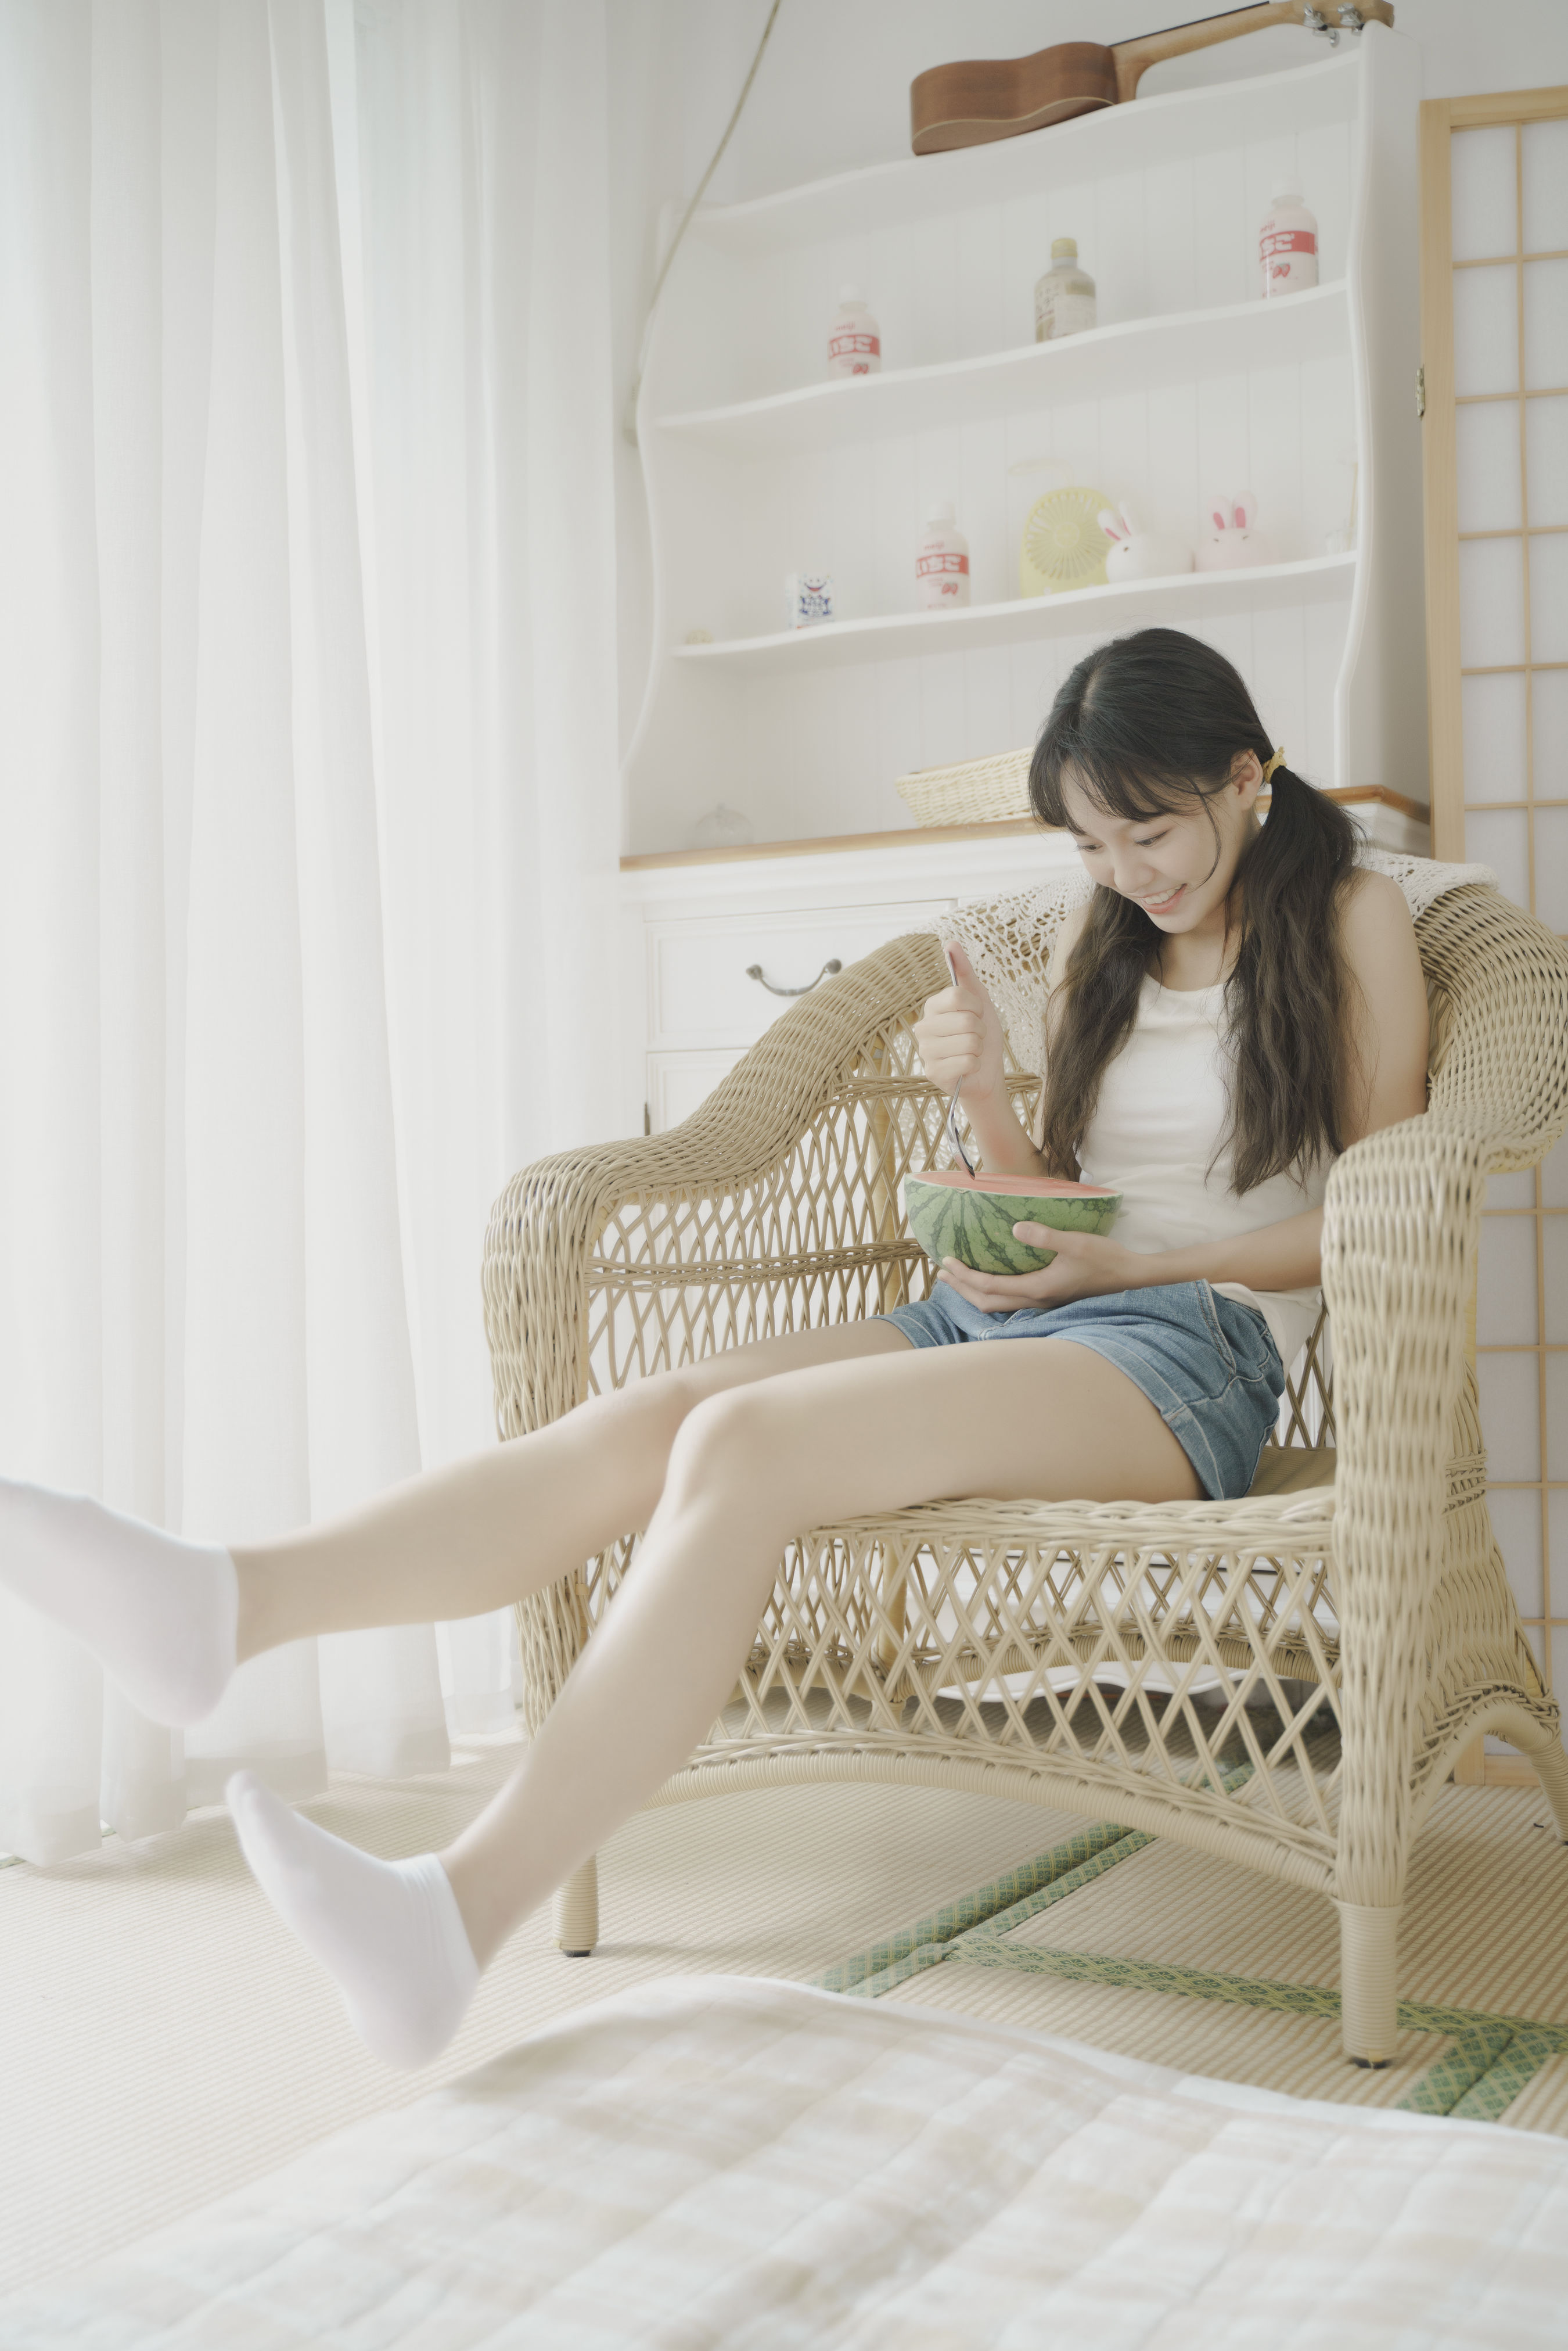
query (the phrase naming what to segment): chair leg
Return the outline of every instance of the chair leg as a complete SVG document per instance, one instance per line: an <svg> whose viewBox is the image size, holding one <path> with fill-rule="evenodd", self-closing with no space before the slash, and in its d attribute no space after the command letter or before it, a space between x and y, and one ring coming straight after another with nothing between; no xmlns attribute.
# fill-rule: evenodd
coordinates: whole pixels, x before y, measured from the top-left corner
<svg viewBox="0 0 1568 2351"><path fill-rule="evenodd" d="M1397 2043L1397 1944L1400 1908L1368 1907L1337 1901L1340 1918L1343 2044L1346 2057L1357 2065L1377 2069L1392 2063Z"/></svg>
<svg viewBox="0 0 1568 2351"><path fill-rule="evenodd" d="M1542 1792L1551 1809L1560 1837L1568 1843L1568 1758L1560 1740L1554 1739L1533 1751L1526 1750L1528 1759L1536 1773Z"/></svg>
<svg viewBox="0 0 1568 2351"><path fill-rule="evenodd" d="M1557 1727L1542 1721L1537 1714L1521 1708L1494 1721L1490 1727L1516 1747L1532 1767L1553 1816L1560 1838L1568 1844L1568 1760Z"/></svg>
<svg viewBox="0 0 1568 2351"><path fill-rule="evenodd" d="M566 1956L589 1957L597 1942L599 1933L597 1859L591 1856L556 1892L555 1920L556 1943Z"/></svg>

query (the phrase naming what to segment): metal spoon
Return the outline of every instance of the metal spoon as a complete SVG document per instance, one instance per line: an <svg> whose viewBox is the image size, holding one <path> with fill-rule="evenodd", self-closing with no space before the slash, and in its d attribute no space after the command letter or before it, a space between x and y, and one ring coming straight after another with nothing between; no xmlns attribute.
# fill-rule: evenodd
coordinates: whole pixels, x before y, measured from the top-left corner
<svg viewBox="0 0 1568 2351"><path fill-rule="evenodd" d="M968 1175L972 1178L977 1171L967 1152L959 1128L957 1112L961 1088L961 1078L954 1088L946 1116L946 1129L949 1138ZM950 947L944 946L944 955L955 988L959 984Z"/></svg>

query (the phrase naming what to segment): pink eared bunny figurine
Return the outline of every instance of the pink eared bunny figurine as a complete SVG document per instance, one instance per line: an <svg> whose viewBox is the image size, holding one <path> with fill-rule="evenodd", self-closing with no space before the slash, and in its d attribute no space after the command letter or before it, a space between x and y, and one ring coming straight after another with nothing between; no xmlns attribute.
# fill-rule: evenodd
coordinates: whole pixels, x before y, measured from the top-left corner
<svg viewBox="0 0 1568 2351"><path fill-rule="evenodd" d="M1106 559L1106 576L1108 582L1162 577L1192 569L1192 553L1185 542L1172 535L1142 531L1137 527L1127 504L1124 502L1118 510L1101 509L1096 519L1112 544Z"/></svg>
<svg viewBox="0 0 1568 2351"><path fill-rule="evenodd" d="M1274 559L1272 550L1253 528L1258 503L1251 491L1243 491L1239 498L1215 497L1210 501L1210 517L1213 533L1200 541L1196 553L1196 569L1200 571L1220 570L1270 563Z"/></svg>

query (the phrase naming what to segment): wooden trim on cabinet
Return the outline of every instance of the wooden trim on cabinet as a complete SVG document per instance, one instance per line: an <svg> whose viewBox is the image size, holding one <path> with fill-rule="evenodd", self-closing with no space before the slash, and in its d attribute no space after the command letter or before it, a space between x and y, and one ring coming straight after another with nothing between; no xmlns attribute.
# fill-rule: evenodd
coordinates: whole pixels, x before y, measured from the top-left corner
<svg viewBox="0 0 1568 2351"><path fill-rule="evenodd" d="M1525 1755L1514 1753L1500 1755L1482 1755L1482 1784L1489 1787L1539 1788L1539 1780L1533 1766Z"/></svg>
<svg viewBox="0 0 1568 2351"><path fill-rule="evenodd" d="M1538 1775L1526 1755L1515 1753L1487 1755L1484 1733L1467 1744L1456 1760L1450 1775L1455 1784L1495 1788L1537 1787Z"/></svg>
<svg viewBox="0 0 1568 2351"><path fill-rule="evenodd" d="M969 824L907 827L884 831L765 842L625 854L619 859L620 871L628 872L800 855L815 855L860 850L884 850L927 842L976 842L1039 834L1058 829L1042 827L1032 817ZM1405 795L1383 786L1328 787L1324 797L1351 805L1383 805L1420 824L1429 821L1428 808ZM1259 805L1267 806L1272 795L1261 793Z"/></svg>
<svg viewBox="0 0 1568 2351"><path fill-rule="evenodd" d="M783 841L626 854L619 861L622 872L867 850L878 851L926 841L966 842L1037 834L1046 830L1031 818L970 824L908 828Z"/></svg>

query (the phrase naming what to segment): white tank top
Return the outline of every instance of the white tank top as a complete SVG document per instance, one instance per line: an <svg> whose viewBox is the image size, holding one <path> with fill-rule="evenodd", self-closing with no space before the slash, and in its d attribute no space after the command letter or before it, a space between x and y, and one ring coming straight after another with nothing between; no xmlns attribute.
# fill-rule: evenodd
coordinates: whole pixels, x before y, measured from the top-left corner
<svg viewBox="0 0 1568 2351"><path fill-rule="evenodd" d="M1229 1114L1226 1053L1222 1041L1224 984L1196 991L1173 991L1145 977L1133 1029L1104 1072L1096 1111L1080 1148L1082 1179L1121 1190L1124 1198L1112 1233L1134 1251L1164 1251L1238 1237L1321 1206L1332 1159L1324 1155L1303 1182L1283 1172L1239 1197L1231 1188L1232 1160L1229 1144L1207 1171ZM1262 1311L1287 1369L1311 1333L1322 1302L1318 1288L1260 1293L1236 1282L1215 1282L1214 1290Z"/></svg>

